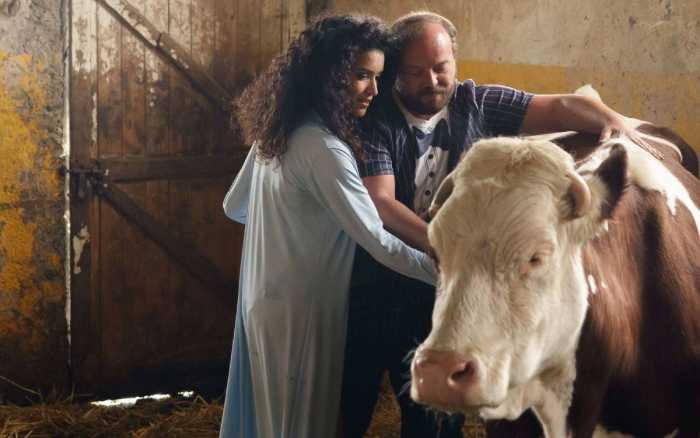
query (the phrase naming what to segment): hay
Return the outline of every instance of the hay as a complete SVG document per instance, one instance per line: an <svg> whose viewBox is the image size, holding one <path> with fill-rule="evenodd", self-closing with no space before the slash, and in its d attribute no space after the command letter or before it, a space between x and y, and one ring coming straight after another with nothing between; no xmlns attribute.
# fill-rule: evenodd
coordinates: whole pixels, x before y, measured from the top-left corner
<svg viewBox="0 0 700 438"><path fill-rule="evenodd" d="M379 400L374 412L372 422L364 438L400 438L400 410L397 402L394 396L387 376L385 374L382 386L382 390L379 397ZM463 430L464 438L486 438L485 430L482 423L476 414L467 416Z"/></svg>
<svg viewBox="0 0 700 438"><path fill-rule="evenodd" d="M103 407L82 403L74 403L70 398L62 401L44 402L25 407L9 405L0 405L0 438L128 438L183 437L217 437L223 407L221 403L209 402L198 396L192 399L177 398L158 401L140 400L132 407Z"/></svg>
<svg viewBox="0 0 700 438"><path fill-rule="evenodd" d="M157 438L161 437L178 438L200 438L217 437L223 409L222 400L208 401L199 396L173 398L162 400L139 400L133 407L105 407L76 402L72 395L62 399L54 394L30 406L0 405L0 438ZM399 408L389 386L385 383L366 438L399 438ZM485 438L485 433L477 417L468 417L464 430L466 438Z"/></svg>

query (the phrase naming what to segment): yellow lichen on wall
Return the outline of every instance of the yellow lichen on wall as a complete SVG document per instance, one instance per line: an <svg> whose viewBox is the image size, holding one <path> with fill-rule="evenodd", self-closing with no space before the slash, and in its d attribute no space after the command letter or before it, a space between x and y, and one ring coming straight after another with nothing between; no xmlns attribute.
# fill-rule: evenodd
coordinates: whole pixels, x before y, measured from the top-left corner
<svg viewBox="0 0 700 438"><path fill-rule="evenodd" d="M42 313L48 304L62 302L64 291L62 281L47 281L38 274L39 270L51 270L60 272L61 259L59 254L35 254L37 232L43 227L48 227L46 215L27 214L27 205L47 200L53 202L61 192L61 184L50 154L40 151L40 145L47 140L48 134L42 124L47 99L42 71L44 67L26 54L12 56L0 51L0 150L3 156L3 165L0 171L0 301L3 305L0 314L0 336L7 338L18 337L28 351L37 350L48 340L49 330L42 325L49 323Z"/></svg>
<svg viewBox="0 0 700 438"><path fill-rule="evenodd" d="M572 91L568 82L566 69L561 67L494 63L462 60L457 63L457 76L461 79L473 79L478 84L502 84L537 93L559 93L567 91Z"/></svg>
<svg viewBox="0 0 700 438"><path fill-rule="evenodd" d="M686 140L700 154L700 98L700 74L665 74L646 72L634 72L614 70L591 70L567 67L499 63L465 60L460 60L458 64L458 75L461 79L472 78L478 83L495 83L508 85L535 93L568 93L585 84L590 84L597 89L606 103L623 114L672 128Z"/></svg>

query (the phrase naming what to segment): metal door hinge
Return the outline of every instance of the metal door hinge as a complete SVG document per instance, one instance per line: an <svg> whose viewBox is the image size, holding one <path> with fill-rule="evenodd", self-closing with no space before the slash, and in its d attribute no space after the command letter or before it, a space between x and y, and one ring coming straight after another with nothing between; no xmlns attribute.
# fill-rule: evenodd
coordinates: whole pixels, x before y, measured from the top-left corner
<svg viewBox="0 0 700 438"><path fill-rule="evenodd" d="M94 194L99 196L108 183L107 179L108 169L102 169L99 162L95 162L91 167L71 167L69 170L64 164L59 170L62 176L70 174L71 178L70 189L71 196L75 196L78 200L86 200Z"/></svg>

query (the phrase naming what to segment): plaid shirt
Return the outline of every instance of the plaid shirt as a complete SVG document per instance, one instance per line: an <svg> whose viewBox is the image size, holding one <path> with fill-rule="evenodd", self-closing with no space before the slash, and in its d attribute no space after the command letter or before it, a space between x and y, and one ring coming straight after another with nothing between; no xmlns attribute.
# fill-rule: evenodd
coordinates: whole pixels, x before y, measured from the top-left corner
<svg viewBox="0 0 700 438"><path fill-rule="evenodd" d="M470 148L473 143L481 138L503 135L517 135L532 97L529 93L498 85L477 86L471 79L457 85L449 104L449 139L443 147L449 149L447 162L448 172L454 169L462 153ZM390 92L381 94L370 108L370 113L360 120L363 126L365 161L358 163L361 176L394 175L396 198L413 211L415 192L416 161L419 156L417 140ZM351 283L353 287L378 281L383 272L389 273L361 248L357 247Z"/></svg>
<svg viewBox="0 0 700 438"><path fill-rule="evenodd" d="M450 112L449 117L450 130L448 171L454 169L462 152L468 150L474 142L481 138L503 135L517 135L522 124L532 94L508 87L497 85L477 86L471 79L457 85L448 107ZM396 191L396 198L412 209L415 190L415 170L418 148L415 137L390 93L386 93L378 102L379 108L367 117L366 125L365 158L364 163L360 163L361 176L395 175Z"/></svg>

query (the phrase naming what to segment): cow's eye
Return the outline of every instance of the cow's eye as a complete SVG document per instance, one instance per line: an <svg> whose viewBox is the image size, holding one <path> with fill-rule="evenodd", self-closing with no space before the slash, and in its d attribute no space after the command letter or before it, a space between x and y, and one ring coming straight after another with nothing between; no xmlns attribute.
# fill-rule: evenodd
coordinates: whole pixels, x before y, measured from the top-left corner
<svg viewBox="0 0 700 438"><path fill-rule="evenodd" d="M519 272L522 277L528 277L532 273L544 266L547 259L547 254L544 254L540 251L532 254L526 259L521 259L519 270Z"/></svg>
<svg viewBox="0 0 700 438"><path fill-rule="evenodd" d="M529 260L529 263L531 267L538 267L542 265L543 263L543 258L538 254L533 254Z"/></svg>

